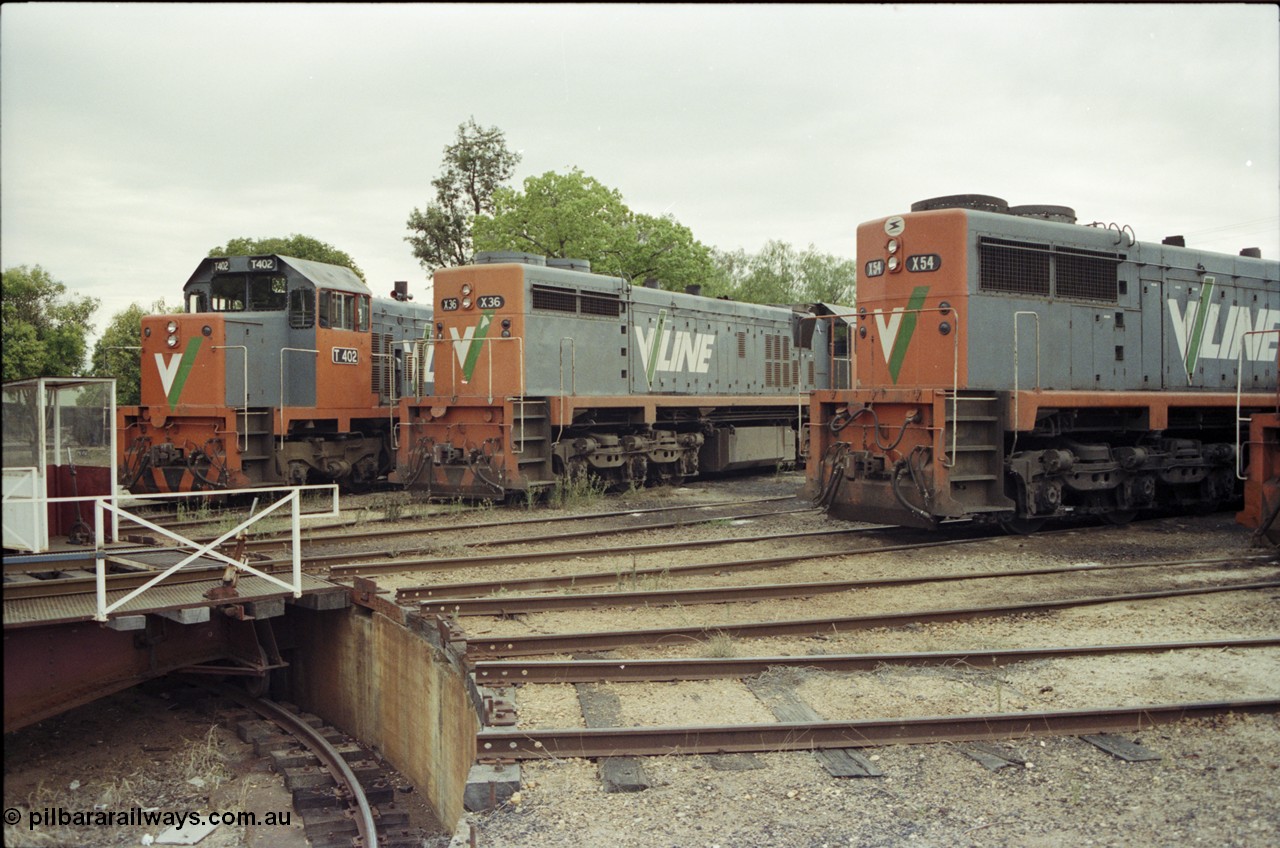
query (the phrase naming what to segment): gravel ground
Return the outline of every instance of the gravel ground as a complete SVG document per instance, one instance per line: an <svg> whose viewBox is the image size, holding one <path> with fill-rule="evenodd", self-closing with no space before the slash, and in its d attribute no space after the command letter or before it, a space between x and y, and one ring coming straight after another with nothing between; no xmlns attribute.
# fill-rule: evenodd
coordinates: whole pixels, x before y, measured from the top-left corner
<svg viewBox="0 0 1280 848"><path fill-rule="evenodd" d="M574 759L525 763L521 792L498 810L467 815L479 846L612 845L639 848L671 846L839 846L1280 845L1280 718L1273 714L1192 720L1124 735L1160 755L1158 762L1126 763L1077 738L1020 739L997 743L1027 764L990 771L949 744L888 747L866 751L885 774L875 778L834 778L808 753L762 752L748 770L722 770L707 757L669 756L642 760L652 787L638 793L605 793L595 762ZM1280 650L1257 648L1030 662L997 669L887 667L854 676L780 668L766 674L793 691L826 719L847 719L1044 710L1280 696ZM1280 632L1279 590L1263 590L1089 606L1055 612L842 633L806 638L688 640L656 649L624 649L610 657L790 655L1095 644L1273 636ZM1092 526L1029 537L1003 537L945 549L839 557L834 553L861 544L854 538L782 543L781 550L759 543L662 557L673 564L771 555L785 550L830 551L834 555L785 568L668 579L666 585L721 585L985 572L1057 566L1259 555L1229 514L1151 520L1124 528ZM530 614L507 620L462 618L462 628L475 637L685 626L960 606L1278 579L1280 569L1267 563L1150 568L927 584L744 604L603 611ZM771 711L739 680L603 685L619 699L623 726L772 722ZM576 690L570 685L522 686L516 696L520 727L584 727ZM821 516L792 515L729 527L685 528L688 538L822 525ZM621 570L618 557L584 557L565 572ZM520 574L548 573L553 569L529 562ZM466 579L493 579L492 571Z"/></svg>

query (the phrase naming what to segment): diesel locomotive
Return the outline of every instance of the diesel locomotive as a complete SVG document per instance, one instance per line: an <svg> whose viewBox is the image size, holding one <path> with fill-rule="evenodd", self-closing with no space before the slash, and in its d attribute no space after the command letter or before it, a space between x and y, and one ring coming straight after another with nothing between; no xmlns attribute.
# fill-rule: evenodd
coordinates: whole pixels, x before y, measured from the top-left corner
<svg viewBox="0 0 1280 848"><path fill-rule="evenodd" d="M500 499L549 487L559 480L588 474L613 486L679 481L699 474L799 462L802 454L809 393L815 386L848 385L847 327L839 316L852 310L822 305L802 308L755 305L631 284L623 279L591 273L587 262L507 253L478 255L473 265L438 270L434 276L434 327L413 360L435 359L434 388L403 400L400 448L394 480L436 496Z"/></svg>
<svg viewBox="0 0 1280 848"><path fill-rule="evenodd" d="M360 488L389 473L394 463L398 403L414 344L431 329L431 308L410 302L406 285L398 282L390 298L374 297L366 284L348 268L279 255L204 258L184 287L185 313L143 317L140 405L118 410L120 463L123 485L134 493L229 489L334 481L348 488ZM429 363L418 363L417 386L430 388Z"/></svg>
<svg viewBox="0 0 1280 848"><path fill-rule="evenodd" d="M1264 260L1251 248L1236 256L1194 249L1175 236L1158 243L1139 242L1130 227L1079 224L1072 209L1059 206L1009 206L999 198L971 194L913 204L911 212L863 223L857 230L859 284L853 343L856 368L851 388L814 390L810 418L812 453L806 485L834 516L923 527L958 518L997 522L1014 532L1030 532L1052 516L1096 515L1120 524L1149 507L1212 508L1237 498L1247 459L1247 419L1277 405L1277 342L1280 337L1280 263Z"/></svg>

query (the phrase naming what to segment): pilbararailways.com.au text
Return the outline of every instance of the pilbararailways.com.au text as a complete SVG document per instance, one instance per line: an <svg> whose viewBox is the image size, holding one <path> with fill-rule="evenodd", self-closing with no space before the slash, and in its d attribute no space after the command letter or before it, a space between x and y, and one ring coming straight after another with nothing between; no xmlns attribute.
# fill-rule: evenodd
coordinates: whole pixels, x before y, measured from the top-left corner
<svg viewBox="0 0 1280 848"><path fill-rule="evenodd" d="M234 826L290 826L292 811L275 811L258 814L251 812L216 811L205 813L190 811L165 811L149 808L134 807L127 810L71 810L55 807L23 811L17 808L10 808L5 811L4 820L7 825L18 825L25 817L29 831L42 827L63 826L123 827L127 826L150 827L177 827L227 824Z"/></svg>

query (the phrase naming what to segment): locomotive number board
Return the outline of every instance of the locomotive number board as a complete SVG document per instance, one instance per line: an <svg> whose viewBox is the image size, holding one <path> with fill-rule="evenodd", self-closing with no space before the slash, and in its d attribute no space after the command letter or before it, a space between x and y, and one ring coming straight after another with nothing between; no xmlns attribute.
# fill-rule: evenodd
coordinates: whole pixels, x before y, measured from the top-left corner
<svg viewBox="0 0 1280 848"><path fill-rule="evenodd" d="M332 362L335 364L342 364L355 365L359 364L359 349L334 347L332 350Z"/></svg>

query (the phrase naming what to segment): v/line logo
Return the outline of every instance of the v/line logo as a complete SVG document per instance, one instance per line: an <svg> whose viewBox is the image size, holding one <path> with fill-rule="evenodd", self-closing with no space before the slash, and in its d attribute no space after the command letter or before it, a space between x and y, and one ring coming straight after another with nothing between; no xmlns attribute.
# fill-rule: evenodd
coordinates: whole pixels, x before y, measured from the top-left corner
<svg viewBox="0 0 1280 848"><path fill-rule="evenodd" d="M171 412L175 409L203 341L202 337L197 336L189 340L182 354L172 354L167 359L163 353L155 353L154 357L164 393Z"/></svg>
<svg viewBox="0 0 1280 848"><path fill-rule="evenodd" d="M485 310L477 325L467 327L460 333L457 327L450 327L449 331L453 342L453 347L463 374L463 382L470 382L494 316L495 310Z"/></svg>
<svg viewBox="0 0 1280 848"><path fill-rule="evenodd" d="M1198 300L1188 299L1185 306L1172 296L1166 300L1176 344L1190 382L1200 360L1238 360L1242 353L1245 360L1259 362L1274 360L1276 353L1277 336L1273 334L1247 335L1275 329L1280 323L1280 310L1262 307L1255 313L1247 306L1212 302L1217 280L1213 277L1205 276Z"/></svg>
<svg viewBox="0 0 1280 848"><path fill-rule="evenodd" d="M638 326L634 327L640 357L647 381L651 386L656 372L671 373L683 372L699 374L708 373L715 340L715 335L685 330L672 330L665 327L667 310L660 310L656 325L646 328Z"/></svg>
<svg viewBox="0 0 1280 848"><path fill-rule="evenodd" d="M919 311L923 306L928 290L928 286L921 286L914 288L905 307L896 307L888 312L876 311L874 315L880 344L892 381L896 384L912 337L918 321Z"/></svg>

